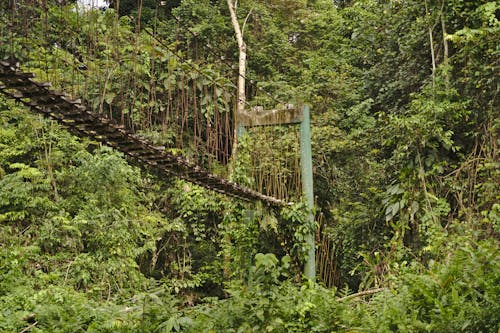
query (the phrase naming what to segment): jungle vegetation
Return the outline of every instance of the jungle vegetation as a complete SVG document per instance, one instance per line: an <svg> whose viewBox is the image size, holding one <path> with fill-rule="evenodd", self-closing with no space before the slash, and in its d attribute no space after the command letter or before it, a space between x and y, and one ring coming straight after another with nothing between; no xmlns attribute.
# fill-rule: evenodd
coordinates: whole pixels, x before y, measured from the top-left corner
<svg viewBox="0 0 500 333"><path fill-rule="evenodd" d="M275 100L308 102L312 111L313 158L319 252L327 247L329 261L318 262L318 270L329 271L311 282L302 278L304 208L300 203L277 212L215 194L181 180L161 178L127 161L122 154L96 142L73 136L58 124L32 113L20 104L0 96L0 332L500 332L500 171L499 146L500 2L484 0L240 0L237 7L247 48L247 99L255 105L275 105ZM90 23L76 20L75 1L14 0L0 3L0 56L27 62L40 73L44 68L41 59L43 48L29 54L16 50L15 40L36 45L36 35L63 33L69 44L58 43L58 52L65 52L94 76L88 90L104 81L106 69L113 65L117 78L106 95L86 99L97 108L115 103L132 106L136 115L119 114L123 122L148 119L153 106L120 90L119 82L132 82L146 91L152 88L151 65L163 62L170 74L194 78L200 70L226 86L237 77L238 49L226 0L114 1L111 8L93 11L95 35L89 36ZM197 71L172 57L153 59L140 56L133 66L125 60L114 66L110 61L131 52L138 45L147 49L154 29L157 38L198 64ZM12 33L12 6L38 5L27 20L50 13L45 23ZM244 139L236 162L219 157L219 167L243 184L250 177ZM158 74L154 79L165 87L173 82L179 90L185 81L169 81L171 76ZM142 134L154 139L162 136L154 126L141 125ZM223 95L214 90L216 98L206 100L205 111ZM86 52L90 46L97 55L90 61ZM66 72L49 74L64 81ZM199 90L213 89L202 82Z"/></svg>

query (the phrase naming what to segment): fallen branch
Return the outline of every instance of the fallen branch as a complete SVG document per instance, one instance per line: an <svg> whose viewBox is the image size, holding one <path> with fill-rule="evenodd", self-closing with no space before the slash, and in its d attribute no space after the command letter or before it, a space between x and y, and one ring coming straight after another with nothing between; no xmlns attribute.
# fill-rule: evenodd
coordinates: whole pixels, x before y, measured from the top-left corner
<svg viewBox="0 0 500 333"><path fill-rule="evenodd" d="M337 299L337 302L340 302L348 300L354 298L370 295L381 292L387 290L387 288L375 288L377 289L372 289L360 292L343 297Z"/></svg>
<svg viewBox="0 0 500 333"><path fill-rule="evenodd" d="M20 333L24 333L29 331L29 330L38 324L38 321L35 321L34 323L28 326L21 331L20 332Z"/></svg>

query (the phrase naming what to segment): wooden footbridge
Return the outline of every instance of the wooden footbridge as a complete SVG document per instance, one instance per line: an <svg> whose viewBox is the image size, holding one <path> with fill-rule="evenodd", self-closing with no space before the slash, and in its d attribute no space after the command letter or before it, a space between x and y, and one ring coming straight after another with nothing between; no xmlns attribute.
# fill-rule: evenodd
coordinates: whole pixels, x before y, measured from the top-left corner
<svg viewBox="0 0 500 333"><path fill-rule="evenodd" d="M271 206L278 206L285 205L284 201L260 193L213 174L196 164L190 162L184 158L167 152L164 147L159 147L116 124L114 121L97 114L77 100L72 99L66 94L53 90L50 83L36 81L33 73L24 72L17 66L0 60L0 90L4 95L21 103L38 113L55 120L67 128L76 135L93 139L124 153L128 157L162 174L177 177L211 190L233 197L249 201L260 201Z"/></svg>
<svg viewBox="0 0 500 333"><path fill-rule="evenodd" d="M124 153L127 158L160 175L179 178L228 196L252 202L261 202L272 208L279 208L297 200L304 200L310 208L314 207L309 107L294 108L269 92L259 97L262 89L255 80L250 80L249 94L256 99L250 103L245 101L245 108L252 111L233 110L242 100L235 91L233 66L223 62L216 65L204 61L202 45L196 36L170 44L165 41L160 29L152 31L142 27L140 18L124 25L118 14L80 8L76 5L54 5L51 10L41 9L38 1L26 0L16 5L16 1L0 4L0 59L10 59L0 62L0 93L59 123L78 136L90 138ZM247 185L243 186L213 173L219 168L227 164L235 153L238 146L238 162ZM307 219L312 231L305 238L309 246L305 274L309 278L315 278L314 216L310 210ZM247 145L238 145L238 135L246 131ZM264 111L263 107L253 108L257 102L273 109ZM173 152L183 152L190 159ZM220 53L210 54L219 59ZM140 133L152 138L146 140ZM238 79L247 78L240 73Z"/></svg>

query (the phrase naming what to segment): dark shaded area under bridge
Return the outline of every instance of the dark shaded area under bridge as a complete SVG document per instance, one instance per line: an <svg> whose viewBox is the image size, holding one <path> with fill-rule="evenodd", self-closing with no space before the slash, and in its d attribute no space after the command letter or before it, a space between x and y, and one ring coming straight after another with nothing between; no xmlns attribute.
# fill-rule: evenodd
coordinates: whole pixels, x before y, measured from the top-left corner
<svg viewBox="0 0 500 333"><path fill-rule="evenodd" d="M34 111L57 121L78 136L91 138L124 153L127 157L135 160L143 166L154 169L161 174L177 177L211 190L233 197L249 201L260 201L271 206L280 206L286 204L281 200L267 196L210 173L200 166L190 162L182 157L171 154L162 147L158 147L115 124L112 120L98 115L82 104L80 100L74 100L64 93L58 92L50 89L51 84L34 81L35 74L24 72L7 62L0 61L0 91L5 95L27 106Z"/></svg>

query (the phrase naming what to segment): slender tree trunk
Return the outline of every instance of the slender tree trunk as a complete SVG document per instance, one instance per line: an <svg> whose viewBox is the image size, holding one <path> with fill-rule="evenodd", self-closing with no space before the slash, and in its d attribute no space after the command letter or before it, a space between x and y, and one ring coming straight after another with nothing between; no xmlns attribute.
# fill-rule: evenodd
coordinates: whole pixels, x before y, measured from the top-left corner
<svg viewBox="0 0 500 333"><path fill-rule="evenodd" d="M16 20L17 8L16 0L12 0L9 4L11 9L11 20L10 22L12 25L10 32L10 62L13 66L15 64L16 60L14 49L14 31L16 28L16 23L15 25Z"/></svg>
<svg viewBox="0 0 500 333"><path fill-rule="evenodd" d="M445 0L443 0L440 12L441 26L442 30L443 46L444 49L443 60L444 65L446 66L448 65L449 55L449 46L447 38L446 24L445 21ZM448 80L448 77L445 78Z"/></svg>
<svg viewBox="0 0 500 333"><path fill-rule="evenodd" d="M444 13L441 13L441 20L443 40L444 50L444 58L443 60L445 65L449 64L448 63L449 53L449 47L448 42L446 37L447 35L445 22L444 17Z"/></svg>
<svg viewBox="0 0 500 333"><path fill-rule="evenodd" d="M430 45L431 53L432 67L432 71L433 87L435 83L436 67L436 63L434 47L433 33L433 29L430 25L428 29ZM427 0L424 1L426 12L426 14L429 18L430 14L430 13L428 5Z"/></svg>
<svg viewBox="0 0 500 333"><path fill-rule="evenodd" d="M246 101L245 86L246 64L246 45L243 38L243 34L236 14L236 5L237 1L227 0L227 4L230 12L231 20L234 29L239 51L239 56L238 79L237 106L233 116L234 122L233 139L231 159L234 161L237 157L240 116L244 113ZM224 275L228 277L231 272L231 256L228 250L226 251L224 257ZM232 248L232 241L230 236L227 232L224 238L227 247ZM230 165L230 175L233 172L231 164Z"/></svg>
<svg viewBox="0 0 500 333"><path fill-rule="evenodd" d="M235 5L232 0L227 0L228 7L230 12L232 24L234 29L238 45L239 51L238 90L238 96L237 107L236 111L234 115L234 122L233 145L232 154L233 158L235 157L237 152L239 119L240 115L244 113L246 101L245 86L246 64L246 59L247 55L246 50L246 45L243 39L243 35L237 18Z"/></svg>
<svg viewBox="0 0 500 333"><path fill-rule="evenodd" d="M447 35L444 14L443 10L441 10L441 24L442 30L443 46L444 50L443 59L445 78L445 82L448 89L449 87L448 64L449 62L449 47L447 39L446 40Z"/></svg>

